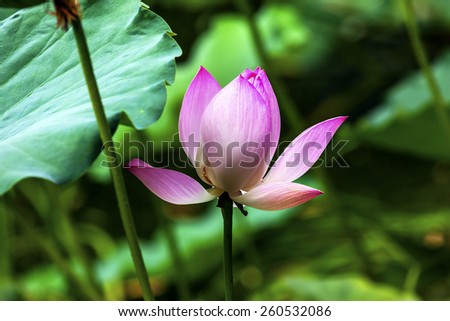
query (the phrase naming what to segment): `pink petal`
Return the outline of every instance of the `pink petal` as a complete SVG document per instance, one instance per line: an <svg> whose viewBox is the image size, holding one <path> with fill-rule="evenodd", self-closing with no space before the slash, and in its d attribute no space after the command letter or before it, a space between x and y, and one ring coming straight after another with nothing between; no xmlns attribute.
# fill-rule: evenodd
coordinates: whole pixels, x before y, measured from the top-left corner
<svg viewBox="0 0 450 321"><path fill-rule="evenodd" d="M248 192L242 195L232 197L233 200L239 203L262 210L280 210L296 206L305 202L319 195L324 194L321 191L304 185L288 182L278 182L268 183L264 182L264 183L254 188Z"/></svg>
<svg viewBox="0 0 450 321"><path fill-rule="evenodd" d="M210 100L221 90L221 86L205 68L201 67L188 88L184 97L180 112L179 123L179 134L181 143L186 153L193 164L195 165L195 161L200 141L200 123L205 109Z"/></svg>
<svg viewBox="0 0 450 321"><path fill-rule="evenodd" d="M270 142L272 142L272 146L270 149L270 159L272 159L277 147L280 135L281 123L280 116L280 112L276 97L272 87L268 78L264 70L258 67L253 71L247 68L241 75L251 83L257 90L269 105L271 116L272 123L271 128L271 133Z"/></svg>
<svg viewBox="0 0 450 321"><path fill-rule="evenodd" d="M277 160L264 179L265 182L272 182L281 181L290 182L300 177L315 163L322 153L338 128L348 117L340 116L319 123L307 129L303 132L288 146Z"/></svg>
<svg viewBox="0 0 450 321"><path fill-rule="evenodd" d="M242 76L238 76L212 99L204 113L201 125L202 157L203 163L207 166L202 168L213 185L230 192L238 190L248 185L253 185L260 181L270 161L268 149L263 146L264 139L271 132L271 115L267 104L255 88Z"/></svg>
<svg viewBox="0 0 450 321"><path fill-rule="evenodd" d="M161 168L155 168L137 158L130 161L125 167L132 173L152 192L162 199L170 203L180 205L201 203L210 201L218 197L218 195L222 192L217 189L212 189L206 190L194 179L182 173L172 170Z"/></svg>

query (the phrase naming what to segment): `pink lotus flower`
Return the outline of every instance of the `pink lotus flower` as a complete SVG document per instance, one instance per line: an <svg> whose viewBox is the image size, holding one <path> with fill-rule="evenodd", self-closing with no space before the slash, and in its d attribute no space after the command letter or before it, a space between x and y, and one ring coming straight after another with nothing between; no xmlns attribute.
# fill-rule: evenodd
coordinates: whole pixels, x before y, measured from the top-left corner
<svg viewBox="0 0 450 321"><path fill-rule="evenodd" d="M309 128L302 133L290 144L267 173L268 168L277 146L280 134L280 115L276 97L264 71L258 67L254 71L247 69L223 88L202 66L186 91L180 114L179 125L180 141L190 160L194 165L200 178L212 188L206 189L194 179L177 171L161 168L155 168L138 159L131 160L128 164L129 170L141 180L148 189L165 201L175 204L191 204L211 201L226 191L234 202L265 210L277 210L297 206L323 193L319 190L293 182L307 171L317 160L336 131L347 117L337 117L324 121Z"/></svg>

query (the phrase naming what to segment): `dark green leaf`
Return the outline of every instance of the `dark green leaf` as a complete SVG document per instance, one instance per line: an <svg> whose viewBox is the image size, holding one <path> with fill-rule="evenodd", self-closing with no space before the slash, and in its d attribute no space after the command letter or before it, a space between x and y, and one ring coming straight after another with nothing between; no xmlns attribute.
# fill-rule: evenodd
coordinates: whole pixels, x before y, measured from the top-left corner
<svg viewBox="0 0 450 321"><path fill-rule="evenodd" d="M358 123L358 135L367 141L391 150L401 151L427 158L442 160L450 160L450 150L447 145L449 141L436 113L429 88L421 73L417 72L392 88L388 95L384 104L380 106L371 114ZM433 71L440 86L446 102L450 102L450 91L442 89L450 87L450 73L448 73L448 67L450 63L450 54L448 53L433 65ZM447 114L450 119L450 111L447 107Z"/></svg>

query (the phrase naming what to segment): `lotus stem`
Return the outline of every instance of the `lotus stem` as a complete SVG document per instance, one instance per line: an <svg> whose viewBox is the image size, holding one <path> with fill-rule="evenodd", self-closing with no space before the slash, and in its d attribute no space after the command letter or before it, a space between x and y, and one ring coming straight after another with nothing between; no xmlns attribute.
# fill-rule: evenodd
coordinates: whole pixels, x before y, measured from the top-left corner
<svg viewBox="0 0 450 321"><path fill-rule="evenodd" d="M232 253L232 245L233 205L233 201L225 191L219 198L219 206L222 210L223 222L223 264L224 276L225 296L225 300L229 301L233 300L233 276Z"/></svg>
<svg viewBox="0 0 450 321"><path fill-rule="evenodd" d="M92 64L86 39L80 19L79 18L72 21L73 30L75 37L85 78L87 84L90 97L97 122L101 138L106 156L114 161L109 163L111 176L115 190L121 217L131 254L142 291L144 300L155 300L151 288L147 271L144 262L128 198L122 171L121 167L117 159L116 153L114 150L112 136L101 99Z"/></svg>

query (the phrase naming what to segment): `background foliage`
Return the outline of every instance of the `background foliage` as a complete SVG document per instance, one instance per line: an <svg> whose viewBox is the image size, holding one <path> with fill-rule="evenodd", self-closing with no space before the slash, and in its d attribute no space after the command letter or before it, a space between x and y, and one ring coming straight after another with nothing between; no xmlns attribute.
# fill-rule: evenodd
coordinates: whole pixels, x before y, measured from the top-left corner
<svg viewBox="0 0 450 321"><path fill-rule="evenodd" d="M175 33L183 54L177 61L176 81L168 89L168 99L162 117L147 129L135 130L122 121L114 137L121 143L122 160L137 156L159 165L175 166L177 161L187 157L162 142L172 140L177 148L177 125L179 108L187 85L202 64L224 85L245 68L260 65L268 71L282 108L283 140L290 141L308 125L338 115L351 116L335 138L349 141L341 150L348 167L331 162L333 154L330 150L324 166L312 170L299 181L326 191L323 196L304 205L280 212L264 212L250 209L248 218L235 212L235 284L237 299L324 300L450 300L450 143L437 118L428 88L415 60L404 25L401 1L289 0L281 1L166 0L146 1L152 10L164 18ZM84 176L74 182L58 186L46 181L32 178L21 181L0 200L0 298L28 300L85 299L85 295L70 272L89 280L108 299L140 299L140 293L121 225L109 176L99 157ZM222 299L221 218L216 205L175 206L164 203L152 195L132 175L126 175L131 202L152 284L158 299L174 300L188 297L199 300ZM423 40L445 99L449 102L450 2L443 0L415 0L415 8ZM183 268L173 263L167 235L177 238ZM1 9L2 18L12 13L10 9ZM138 67L153 73L152 67L144 64ZM193 169L185 168L184 172L195 175ZM180 276L188 280L188 290Z"/></svg>

